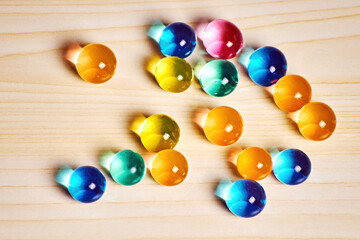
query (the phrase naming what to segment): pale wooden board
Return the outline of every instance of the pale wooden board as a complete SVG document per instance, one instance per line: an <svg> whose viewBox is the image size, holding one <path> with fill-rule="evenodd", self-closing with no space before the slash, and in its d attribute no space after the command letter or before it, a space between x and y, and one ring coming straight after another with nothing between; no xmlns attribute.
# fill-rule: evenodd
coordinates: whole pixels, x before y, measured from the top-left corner
<svg viewBox="0 0 360 240"><path fill-rule="evenodd" d="M186 1L94 1L15 1L0 1L0 239L256 239L260 238L279 239L355 239L360 237L360 24L360 1L315 0L271 1L266 0ZM300 74L308 79L313 89L313 101L326 101L336 112L338 124L335 134L324 142L314 142L304 139L285 114L274 106L273 99L241 73L239 85L232 95L222 98L209 97L193 84L189 90L178 95L164 92L144 70L145 60L158 52L146 35L146 31L153 20L161 19L167 22L182 21L192 25L200 18L224 18L232 21L240 27L248 44L276 46L284 52L288 60L290 73ZM181 140L176 148L187 157L190 167L188 178L179 186L170 188L157 185L149 174L136 186L126 187L116 184L107 176L108 186L104 197L94 204L81 204L75 201L55 183L54 176L59 166L66 164L74 166L89 165L98 166L98 155L105 149L132 149L148 156L136 137L128 129L132 117L139 113L165 113L176 119L181 128ZM228 177L234 180L240 178L227 163L226 156L230 149L245 146L300 148L312 158L313 170L307 182L298 186L281 185L272 175L261 182L267 192L267 206L260 215L251 219L238 218L232 215L213 194L219 180ZM81 80L61 58L66 44L75 40L87 43L97 42L105 44L115 51L118 62L117 70L113 80L101 85L92 85ZM219 147L208 142L192 121L193 112L200 106L213 107L226 104L238 109L244 118L245 130L239 142L229 147ZM195 60L201 53L199 46L190 60Z"/></svg>

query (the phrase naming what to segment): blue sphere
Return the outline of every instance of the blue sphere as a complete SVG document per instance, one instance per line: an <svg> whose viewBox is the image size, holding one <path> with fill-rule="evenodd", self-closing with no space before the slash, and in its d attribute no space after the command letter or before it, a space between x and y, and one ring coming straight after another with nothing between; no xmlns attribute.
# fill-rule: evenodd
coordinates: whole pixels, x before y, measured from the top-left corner
<svg viewBox="0 0 360 240"><path fill-rule="evenodd" d="M173 23L164 28L160 37L159 42L160 49L162 53L166 56L176 56L181 58L185 58L189 56L194 50L196 45L196 36L194 30L188 25L184 23L179 22Z"/></svg>
<svg viewBox="0 0 360 240"><path fill-rule="evenodd" d="M296 149L287 149L277 154L274 160L273 169L274 174L279 181L286 184L291 185L295 185L299 184L303 182L307 179L310 174L311 170L311 162L309 158L305 153L300 150Z"/></svg>
<svg viewBox="0 0 360 240"><path fill-rule="evenodd" d="M226 198L226 202L227 206L232 213L238 216L245 217L253 217L257 215L262 211L266 204L266 195L264 190L262 186L258 183L252 180L237 180L231 185Z"/></svg>
<svg viewBox="0 0 360 240"><path fill-rule="evenodd" d="M270 86L274 84L282 77L286 74L287 68L287 63L286 59L284 55L281 51L276 48L267 46L268 47L263 47L258 49L254 52L250 56L247 68L248 69L248 73L251 79L257 84L265 87Z"/></svg>
<svg viewBox="0 0 360 240"><path fill-rule="evenodd" d="M105 190L106 186L106 180L104 176L97 168L90 166L83 166L73 171L70 177L68 188L69 192L74 199L80 202L86 203L90 203L95 201L99 199L103 194Z"/></svg>

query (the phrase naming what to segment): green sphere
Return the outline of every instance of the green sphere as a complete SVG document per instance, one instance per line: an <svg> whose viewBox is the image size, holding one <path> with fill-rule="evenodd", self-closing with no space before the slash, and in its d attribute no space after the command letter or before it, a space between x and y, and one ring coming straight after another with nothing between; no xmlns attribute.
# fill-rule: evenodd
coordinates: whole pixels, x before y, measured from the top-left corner
<svg viewBox="0 0 360 240"><path fill-rule="evenodd" d="M124 150L114 155L114 157L110 165L110 173L112 178L118 183L124 185L133 185L141 181L144 176L146 171L145 162L141 155L137 153L130 150Z"/></svg>
<svg viewBox="0 0 360 240"><path fill-rule="evenodd" d="M221 59L217 59L209 62L201 69L199 80L202 87L204 91L208 94L212 96L218 97L222 97L227 95L231 93L236 87L238 83L238 72L234 64L226 60Z"/></svg>

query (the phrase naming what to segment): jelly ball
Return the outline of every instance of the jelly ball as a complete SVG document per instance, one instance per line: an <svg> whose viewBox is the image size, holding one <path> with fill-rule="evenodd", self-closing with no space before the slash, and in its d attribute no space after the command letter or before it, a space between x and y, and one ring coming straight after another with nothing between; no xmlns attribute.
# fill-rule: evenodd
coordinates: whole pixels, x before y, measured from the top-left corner
<svg viewBox="0 0 360 240"><path fill-rule="evenodd" d="M287 149L275 155L273 170L275 177L281 182L285 184L291 185L295 185L299 184L303 182L307 179L310 174L311 170L311 162L309 158L305 153L300 150L296 149Z"/></svg>
<svg viewBox="0 0 360 240"><path fill-rule="evenodd" d="M249 147L242 151L239 155L237 159L237 168L239 173L243 178L257 181L265 178L271 173L272 169L272 159L269 153L265 150L261 148L257 147Z"/></svg>
<svg viewBox="0 0 360 240"><path fill-rule="evenodd" d="M69 181L68 186L68 190L72 197L76 200L80 202L86 203L90 203L95 201L99 199L104 193L106 186L106 180L104 176L97 168L90 166L84 166L74 170L71 175Z"/></svg>
<svg viewBox="0 0 360 240"><path fill-rule="evenodd" d="M141 155L137 153L130 150L123 150L115 155L112 160L110 166L110 173L113 179L118 183L124 185L133 185L141 181L145 175L146 171L145 162Z"/></svg>
<svg viewBox="0 0 360 240"><path fill-rule="evenodd" d="M335 130L336 126L336 118L335 114L331 108L327 105L323 103L319 102L312 102L305 105L300 111L298 115L298 127L302 135L306 138L311 140L318 141L324 140L328 138L332 135Z"/></svg>
<svg viewBox="0 0 360 240"><path fill-rule="evenodd" d="M210 22L205 28L203 32L202 37L203 44L206 50L211 56L215 58L228 59L235 57L240 51L243 45L243 39L242 34L238 27L232 23L228 21L220 19L217 19Z"/></svg>
<svg viewBox="0 0 360 240"><path fill-rule="evenodd" d="M185 58L189 56L194 50L196 45L196 36L194 31L189 25L180 22L176 22L171 24L164 28L162 32L159 40L159 44L161 52L166 56L176 56L181 58Z"/></svg>
<svg viewBox="0 0 360 240"><path fill-rule="evenodd" d="M156 182L162 185L169 186L174 186L179 184L184 181L187 175L188 171L188 164L186 158L179 152L175 150L168 149L158 152L153 159L151 169L151 173L153 177Z"/></svg>
<svg viewBox="0 0 360 240"><path fill-rule="evenodd" d="M140 130L140 135L141 141L143 145L148 151L153 152L158 152L165 149L171 149L175 147L179 140L180 136L180 129L177 123L173 119L166 115L162 114L156 114L147 118L143 123Z"/></svg>
<svg viewBox="0 0 360 240"><path fill-rule="evenodd" d="M181 58L177 57L167 57L160 60L155 69L155 77L160 87L169 92L177 93L182 92L189 88L192 82L194 74L191 65Z"/></svg>
<svg viewBox="0 0 360 240"><path fill-rule="evenodd" d="M82 79L88 82L97 84L106 82L114 75L116 66L116 58L113 52L107 47L101 44L90 44L83 47L77 58L76 64L76 68L78 73Z"/></svg>
<svg viewBox="0 0 360 240"><path fill-rule="evenodd" d="M233 183L230 187L226 199L226 204L230 211L234 214L238 216L245 217L253 217L259 214L264 208L266 204L266 195L264 190L262 186L256 182L252 180L246 179L248 180L238 180Z"/></svg>
<svg viewBox="0 0 360 240"><path fill-rule="evenodd" d="M258 49L254 52L250 56L247 68L248 69L248 73L251 79L257 84L265 87L270 86L274 84L282 77L286 74L287 66L287 62L285 57L281 51L276 48L272 47L263 47Z"/></svg>
<svg viewBox="0 0 360 240"><path fill-rule="evenodd" d="M276 84L273 90L273 97L276 104L281 110L288 112L293 112L299 110L306 104L310 102L312 94L311 86L306 79L298 75L286 75L280 79Z"/></svg>
<svg viewBox="0 0 360 240"><path fill-rule="evenodd" d="M202 87L205 92L212 96L218 97L222 97L227 95L231 93L236 87L238 83L239 78L238 77L238 72L234 64L226 60L221 59L217 59L209 62L201 69L199 80Z"/></svg>
<svg viewBox="0 0 360 240"><path fill-rule="evenodd" d="M242 133L243 129L243 120L240 114L234 109L230 107L225 106L221 106L213 109L207 114L205 121L204 128L204 132L209 141L215 144L222 146L226 146L232 144L237 141L240 137Z"/></svg>

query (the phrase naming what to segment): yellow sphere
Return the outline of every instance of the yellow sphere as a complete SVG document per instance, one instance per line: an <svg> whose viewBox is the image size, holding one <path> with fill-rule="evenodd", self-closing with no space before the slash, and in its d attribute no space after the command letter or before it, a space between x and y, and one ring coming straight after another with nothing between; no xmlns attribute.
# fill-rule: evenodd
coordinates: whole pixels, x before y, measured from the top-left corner
<svg viewBox="0 0 360 240"><path fill-rule="evenodd" d="M173 150L167 149L169 150L163 150L156 154L152 162L151 170L151 174L155 181L162 185L169 186L174 186L179 184L184 181L187 175L188 171L188 164L186 159L179 151Z"/></svg>
<svg viewBox="0 0 360 240"><path fill-rule="evenodd" d="M335 114L331 108L327 105L323 103L319 102L313 102L305 105L300 111L298 117L298 127L302 135L306 138L311 140L318 141L324 140L328 138L332 135L335 130L336 126L336 118Z"/></svg>
<svg viewBox="0 0 360 240"><path fill-rule="evenodd" d="M160 60L157 65L155 69L155 77L160 87L169 92L177 93L182 92L189 88L192 82L193 78L193 70L190 64L183 59L178 57L166 57Z"/></svg>
<svg viewBox="0 0 360 240"><path fill-rule="evenodd" d="M177 123L173 119L166 115L162 114L156 114L149 117L145 120L141 126L140 133L140 138L143 145L148 151L153 152L158 152L165 149L171 149L175 147L179 140L180 136L180 129Z"/></svg>
<svg viewBox="0 0 360 240"><path fill-rule="evenodd" d="M106 82L114 75L116 67L116 58L112 50L105 46L101 44L90 44L83 47L77 58L76 64L76 68L78 73L82 79L88 82L97 84Z"/></svg>
<svg viewBox="0 0 360 240"><path fill-rule="evenodd" d="M274 88L273 95L274 100L277 106L282 110L288 112L293 112L298 110L302 108L306 104L310 102L312 95L312 91L310 85L306 79L298 75L286 75L279 80L276 84Z"/></svg>
<svg viewBox="0 0 360 240"><path fill-rule="evenodd" d="M271 173L272 169L272 159L269 153L265 150L261 148L257 147L250 147L243 150L239 155L237 161L237 168L239 173L243 178L257 181L265 178Z"/></svg>

